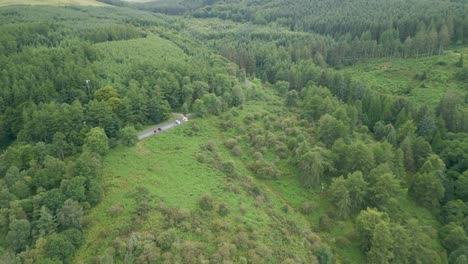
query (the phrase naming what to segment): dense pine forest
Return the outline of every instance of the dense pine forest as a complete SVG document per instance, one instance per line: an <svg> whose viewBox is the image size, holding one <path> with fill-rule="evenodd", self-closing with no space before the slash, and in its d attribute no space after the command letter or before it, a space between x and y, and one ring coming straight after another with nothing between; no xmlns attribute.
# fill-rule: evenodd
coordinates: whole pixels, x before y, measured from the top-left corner
<svg viewBox="0 0 468 264"><path fill-rule="evenodd" d="M96 2L64 1L63 7L30 0L14 4L0 1L0 263L398 263L468 263L468 63L468 5L467 1L411 0L293 1L285 0L225 1L207 0L145 1L100 0ZM188 123L141 141L136 138L139 132L163 122L174 122L173 112L192 113Z"/></svg>

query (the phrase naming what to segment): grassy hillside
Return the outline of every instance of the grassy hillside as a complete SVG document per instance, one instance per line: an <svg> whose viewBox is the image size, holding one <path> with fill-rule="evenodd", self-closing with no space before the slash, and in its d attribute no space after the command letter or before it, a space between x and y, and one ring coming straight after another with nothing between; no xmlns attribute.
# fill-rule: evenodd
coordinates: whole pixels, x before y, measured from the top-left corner
<svg viewBox="0 0 468 264"><path fill-rule="evenodd" d="M99 2L95 0L0 0L0 6L19 5L61 5L59 6L66 5L72 5L93 6L102 6L106 5L106 4Z"/></svg>
<svg viewBox="0 0 468 264"><path fill-rule="evenodd" d="M280 195L266 183L255 179L245 166L244 159L234 157L223 146L224 134L219 131L219 118L214 118L192 120L187 124L139 143L133 148L118 148L105 158L103 180L106 186L105 196L101 204L91 210L88 220L89 224L84 245L75 257L74 263L89 263L96 255L103 259L109 251L113 251L116 243L123 240L128 244L134 235L155 237L158 242L158 260L164 259L171 262L181 258L185 264L196 260L187 258L180 252L191 242L197 258L214 259L220 255L226 260L231 260L237 263L248 260L256 263L260 260L277 263L280 259L313 264L314 254L320 246L320 239L310 231L311 225L304 216L297 211ZM151 210L145 221L135 224L135 213L138 207L135 203L135 194L145 188L149 193ZM224 161L233 162L236 176L213 167L209 161L211 153ZM204 194L211 195L215 207L211 212L200 210L199 201ZM175 230L176 236L172 245L165 249L160 244L161 234L166 234L167 230ZM242 114L255 110L260 111L264 106L249 106ZM217 148L215 155L204 149L207 143ZM223 217L218 208L222 204L228 208L229 213ZM181 217L179 224L174 218Z"/></svg>
<svg viewBox="0 0 468 264"><path fill-rule="evenodd" d="M368 88L377 90L386 94L402 96L409 98L418 106L426 105L433 109L437 105L444 94L450 90L455 90L462 93L467 91L467 83L457 78L457 74L461 69L455 66L459 60L461 52L468 56L468 48L447 51L445 55L415 59L389 58L371 60L343 69L344 73L349 74L354 79L360 81L365 84Z"/></svg>
<svg viewBox="0 0 468 264"><path fill-rule="evenodd" d="M119 147L105 157L103 179L106 191L102 203L90 211L87 219L88 227L84 244L74 259L74 263L87 263L94 259L104 259L112 257L117 263L129 256L128 245L137 239L137 248L153 247L154 260L179 261L186 263L199 263L201 259L217 260L219 255L236 263L280 263L285 260L294 263L315 263L315 256L325 256L328 248L323 243L330 245L338 262L364 263L366 259L361 250L353 219L341 220L336 217L337 209L329 202L327 182L331 175L326 175L323 188L306 189L299 179L300 171L290 164L289 160L273 149L277 148L284 131L273 129L281 123L297 124L301 118L285 109L280 98L272 95L270 91L263 91L262 99L252 101L219 117L197 118L182 126L139 143L134 147ZM423 225L430 228L425 231L433 237L427 241L439 252L443 251L436 239L439 225L429 211L417 206L405 193L398 197L398 205L395 209L401 220L416 219ZM135 195L143 190L148 191L149 212L144 221L137 221L139 206ZM252 170L252 165L260 154L267 163L275 164L272 171L262 176ZM249 138L253 130L270 134L270 141L262 147L251 146ZM199 205L200 198L207 194L211 196L215 207L212 211L203 211ZM164 249L162 240L168 231L175 234L171 244ZM223 203L230 213L221 217L218 207ZM132 256L139 259L149 259L144 250ZM192 254L199 257L192 259L180 252L187 252L187 247L191 248ZM120 253L117 245L127 245ZM327 222L328 216L332 217L334 222ZM154 241L149 246L147 239Z"/></svg>

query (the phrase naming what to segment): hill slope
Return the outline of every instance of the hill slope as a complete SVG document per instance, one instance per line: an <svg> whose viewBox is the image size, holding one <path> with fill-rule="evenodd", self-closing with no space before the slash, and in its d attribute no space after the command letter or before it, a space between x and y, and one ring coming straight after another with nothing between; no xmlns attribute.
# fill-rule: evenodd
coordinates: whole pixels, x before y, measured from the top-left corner
<svg viewBox="0 0 468 264"><path fill-rule="evenodd" d="M139 143L133 148L118 148L105 158L103 180L106 184L106 194L101 204L91 210L88 220L90 224L83 247L79 250L74 262L79 263L87 263L96 256L101 260L112 257L116 261L130 257L141 260L192 263L201 263L203 259L212 261L221 260L242 263L246 261L257 263L264 261L275 263L287 260L297 263L315 263L317 252L324 249L318 236L310 231L311 227L306 218L294 209L264 183L254 178L241 159L231 155L227 149L223 147L224 135L218 128L218 118L213 117L206 119L189 121L189 123ZM144 251L130 251L129 246L132 242L136 248L143 247ZM149 208L145 216L141 217L142 203ZM147 192L144 199L137 198L138 192L142 193ZM260 110L264 107L249 106L250 110ZM202 205L203 197L208 197L206 204ZM123 245L122 252L117 249Z"/></svg>

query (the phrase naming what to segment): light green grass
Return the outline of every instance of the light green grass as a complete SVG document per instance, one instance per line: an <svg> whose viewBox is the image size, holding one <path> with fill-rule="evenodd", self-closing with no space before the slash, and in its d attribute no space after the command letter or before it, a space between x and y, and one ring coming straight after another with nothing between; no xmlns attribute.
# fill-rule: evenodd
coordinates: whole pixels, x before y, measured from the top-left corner
<svg viewBox="0 0 468 264"><path fill-rule="evenodd" d="M101 70L103 75L111 76L115 76L116 79L108 80L109 83L122 83L126 76L130 75L136 70L135 66L144 67L147 65L156 66L162 70L174 71L186 68L188 57L176 44L170 41L154 35L149 35L148 37L136 39L107 42L94 44L101 54L103 59L96 61L93 66L94 67ZM118 64L113 62L118 59ZM108 66L113 64L113 68Z"/></svg>
<svg viewBox="0 0 468 264"><path fill-rule="evenodd" d="M345 68L343 72L352 76L354 80L358 80L366 85L367 89L374 89L386 94L397 95L407 97L418 106L426 105L432 108L436 106L445 92L449 90L466 91L467 87L466 84L456 78L456 74L461 69L455 66L462 51L467 58L468 48L452 51L448 51L445 55L439 56L406 59L398 58L387 58L371 60ZM414 77L420 73L427 72L427 80L419 80Z"/></svg>
<svg viewBox="0 0 468 264"><path fill-rule="evenodd" d="M95 6L106 6L106 4L99 2L95 0L0 0L0 6L21 5L57 5L59 6L70 5Z"/></svg>
<svg viewBox="0 0 468 264"><path fill-rule="evenodd" d="M215 117L201 120L192 120L188 122L197 122L202 129L201 133L195 136L187 136L187 132L190 128L188 123L138 143L135 147L120 147L111 151L104 159L104 180L106 191L102 202L90 211L88 217L90 224L87 229L85 243L75 256L74 263L89 263L93 257L103 253L119 235L119 230L130 224L134 207L132 196L138 187L146 187L155 199L153 206L155 209L160 201L168 207L182 208L194 212L198 211L198 200L205 193L211 194L216 203L223 201L231 211L228 217L221 218L216 214L201 218L203 229L209 229L216 220L232 227L223 238L228 240L240 229L250 226L259 233L257 241L262 243L273 249L281 249L282 254L288 253L310 257L311 252L304 250L301 245L303 237L293 234L285 240L282 230L288 221L301 228L309 229L307 221L301 214L294 212L285 213L281 209L285 202L259 181L251 177L249 171L240 160L234 160L239 174L250 178L254 184L259 184L270 200L269 204L258 207L255 198L242 189L242 182L228 179L224 173L196 160L195 156L201 151L200 146L211 140L219 146L219 154L225 159L231 158L230 153L223 147L219 132L215 127ZM178 231L179 238L203 242L205 249L205 255L209 256L216 249L216 243L204 235L191 232ZM161 213L154 209L149 219L138 231L150 230L158 232L162 231L160 224ZM111 207L119 204L124 210L118 217L111 217L108 212ZM240 187L240 193L224 191L227 183ZM245 212L241 213L241 206Z"/></svg>

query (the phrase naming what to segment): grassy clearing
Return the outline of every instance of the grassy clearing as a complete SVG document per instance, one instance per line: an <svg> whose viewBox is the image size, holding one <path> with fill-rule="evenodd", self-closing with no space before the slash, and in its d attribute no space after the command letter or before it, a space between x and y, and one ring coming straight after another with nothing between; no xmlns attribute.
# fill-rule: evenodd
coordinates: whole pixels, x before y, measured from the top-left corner
<svg viewBox="0 0 468 264"><path fill-rule="evenodd" d="M69 5L93 6L106 6L106 4L92 0L0 0L0 6L21 5L56 5L60 6Z"/></svg>
<svg viewBox="0 0 468 264"><path fill-rule="evenodd" d="M455 65L459 59L460 53L468 54L468 49L464 48L452 51L448 51L445 55L441 56L428 57L415 59L390 58L376 59L365 62L343 69L344 73L348 74L361 81L370 89L375 89L384 93L408 97L411 100L418 106L425 105L431 107L435 107L445 92L451 90L466 91L467 87L466 84L456 78L456 73L460 70ZM415 77L425 73L427 77L424 79Z"/></svg>
<svg viewBox="0 0 468 264"><path fill-rule="evenodd" d="M125 76L131 75L137 66L150 65L161 69L168 70L185 69L185 64L188 59L184 51L171 41L152 35L145 38L99 43L95 45L101 53L103 59L95 62L94 67L103 71L102 75L113 76L120 79L109 80L110 83L122 83ZM116 58L119 64L112 63ZM114 67L108 67L111 63Z"/></svg>

